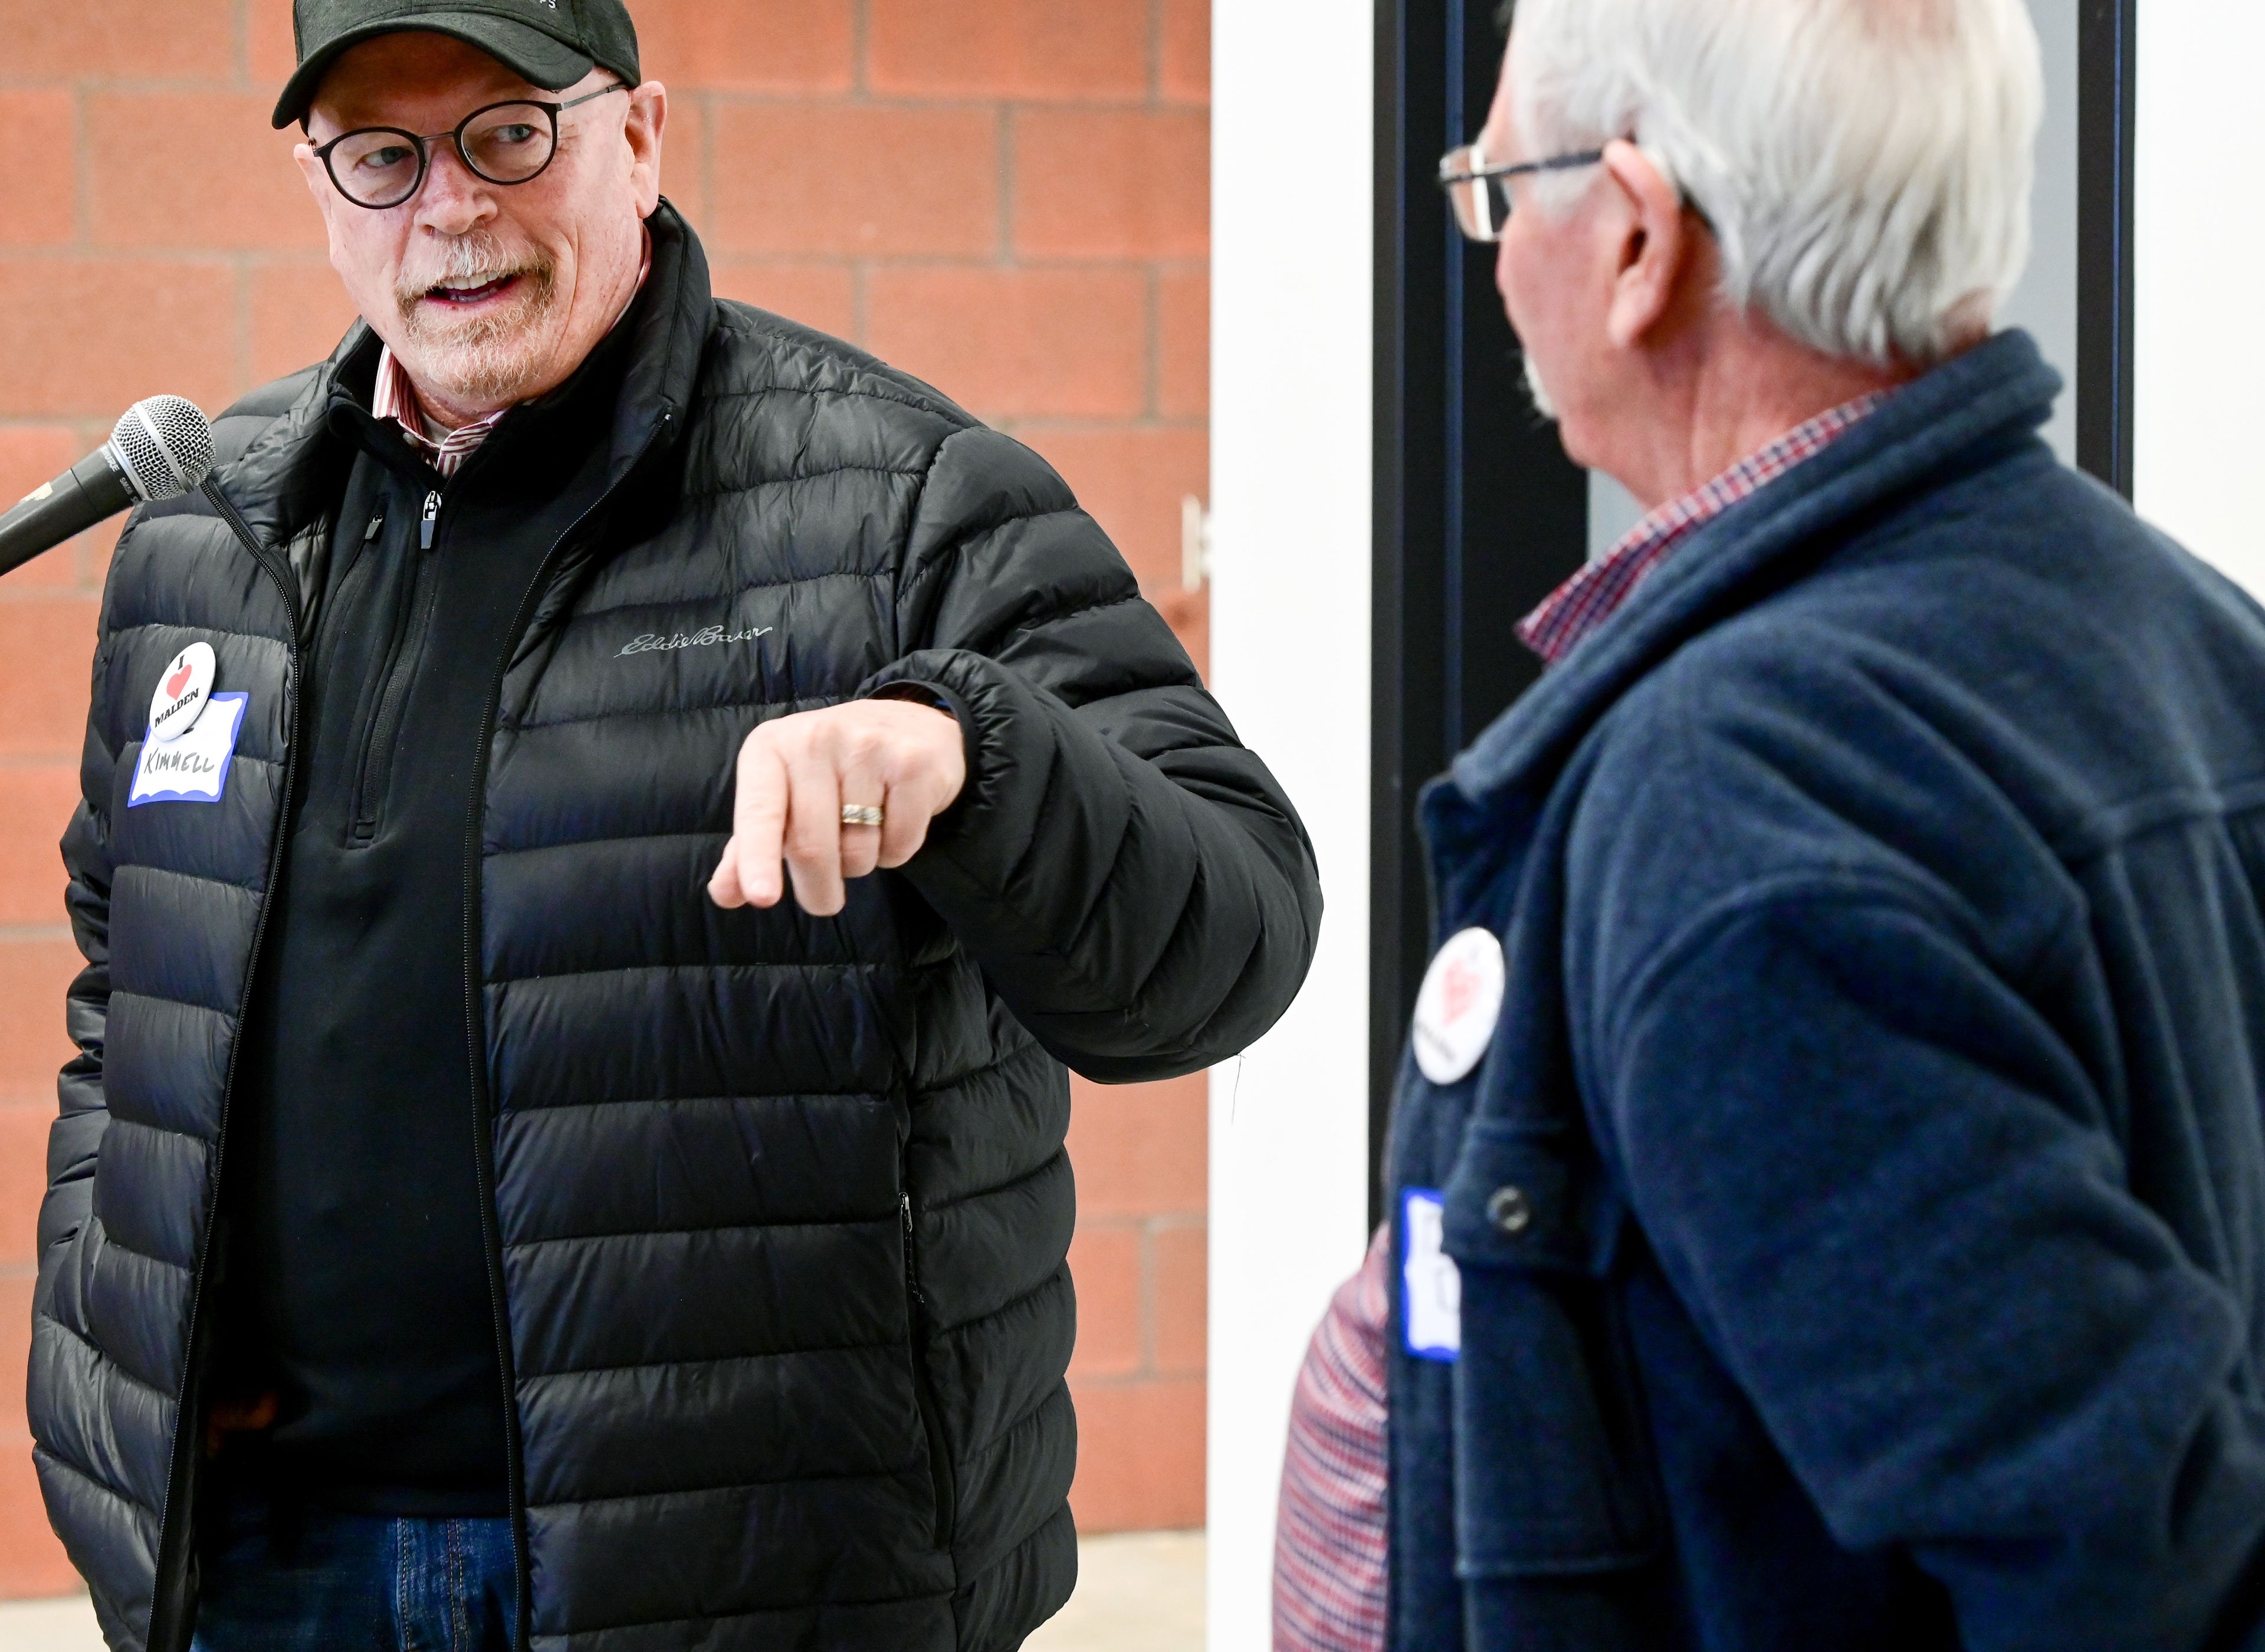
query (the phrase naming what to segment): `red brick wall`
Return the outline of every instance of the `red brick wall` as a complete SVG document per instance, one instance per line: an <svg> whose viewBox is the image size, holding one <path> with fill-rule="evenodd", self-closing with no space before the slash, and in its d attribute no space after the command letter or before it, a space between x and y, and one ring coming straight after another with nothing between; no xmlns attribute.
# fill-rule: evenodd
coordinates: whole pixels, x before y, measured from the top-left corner
<svg viewBox="0 0 2265 1652"><path fill-rule="evenodd" d="M1052 458L1116 540L1201 663L1207 603L1180 590L1179 500L1207 491L1208 0L634 0L650 72L674 90L664 184L707 238L720 288L838 333L921 375ZM173 390L215 411L245 389L325 353L350 317L324 259L317 217L266 112L292 60L288 0L0 0L0 499L15 499L86 451L133 399ZM0 582L0 1597L59 1592L74 1582L39 1509L21 1408L36 1206L62 1037L61 992L76 958L62 920L55 842L73 801L96 601L113 535L98 532ZM1198 1524L1202 1517L1205 1116L1202 1081L1112 1090L1079 1084L1072 1139L1084 1212L1074 1258L1083 1300L1075 1385L1084 1438L1075 1505L1087 1530Z"/></svg>

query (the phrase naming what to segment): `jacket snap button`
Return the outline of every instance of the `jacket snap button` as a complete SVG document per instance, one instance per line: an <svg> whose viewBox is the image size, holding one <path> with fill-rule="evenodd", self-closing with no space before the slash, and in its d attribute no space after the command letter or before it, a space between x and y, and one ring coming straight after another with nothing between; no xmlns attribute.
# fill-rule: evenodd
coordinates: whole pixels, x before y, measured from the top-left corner
<svg viewBox="0 0 2265 1652"><path fill-rule="evenodd" d="M1500 1188L1491 1196L1487 1207L1487 1214L1491 1224L1503 1234L1514 1236L1531 1226L1533 1216L1531 1201L1524 1190L1515 1185Z"/></svg>

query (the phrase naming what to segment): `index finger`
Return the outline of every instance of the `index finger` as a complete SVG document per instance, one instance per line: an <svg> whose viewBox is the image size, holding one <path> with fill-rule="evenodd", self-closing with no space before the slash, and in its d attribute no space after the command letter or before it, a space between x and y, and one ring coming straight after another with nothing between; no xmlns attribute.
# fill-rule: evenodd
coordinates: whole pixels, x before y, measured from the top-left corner
<svg viewBox="0 0 2265 1652"><path fill-rule="evenodd" d="M784 762L769 742L751 738L742 750L737 773L733 835L725 852L747 902L762 909L776 905L783 894L783 859L789 795L788 775Z"/></svg>

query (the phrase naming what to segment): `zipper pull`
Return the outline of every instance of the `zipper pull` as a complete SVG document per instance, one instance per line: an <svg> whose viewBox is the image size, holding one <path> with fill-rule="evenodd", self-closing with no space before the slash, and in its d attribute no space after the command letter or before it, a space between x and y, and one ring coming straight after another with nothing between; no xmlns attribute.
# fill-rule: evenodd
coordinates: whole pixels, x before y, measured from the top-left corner
<svg viewBox="0 0 2265 1652"><path fill-rule="evenodd" d="M919 1283L914 1259L914 1219L908 1191L900 1194L900 1211L905 1243L904 1248L905 1271L907 1292L913 1300L925 1306L925 1298Z"/></svg>
<svg viewBox="0 0 2265 1652"><path fill-rule="evenodd" d="M442 503L442 495L438 490L428 492L424 503L419 532L420 549L428 551L433 549L436 530L437 520Z"/></svg>
<svg viewBox="0 0 2265 1652"><path fill-rule="evenodd" d="M384 520L384 513L382 509L372 518L366 529L363 542L365 545L372 542L382 530Z"/></svg>

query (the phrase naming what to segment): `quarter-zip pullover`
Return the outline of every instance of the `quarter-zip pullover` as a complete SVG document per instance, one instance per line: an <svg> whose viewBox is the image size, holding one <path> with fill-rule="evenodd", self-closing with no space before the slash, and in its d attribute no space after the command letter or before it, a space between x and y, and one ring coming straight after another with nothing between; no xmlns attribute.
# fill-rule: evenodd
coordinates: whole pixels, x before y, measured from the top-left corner
<svg viewBox="0 0 2265 1652"><path fill-rule="evenodd" d="M480 726L524 594L556 541L604 491L621 351L608 346L553 397L513 411L453 477L443 477L369 405L368 384L339 391L329 416L354 454L314 626L302 711L308 740L275 913L246 1029L245 1132L223 1205L234 1219L229 1321L219 1356L229 1389L278 1394L280 1412L272 1433L237 1442L247 1472L270 1474L286 1491L331 1506L390 1514L502 1514L506 1505L504 1391L475 1167L477 1110L466 1020L464 874Z"/></svg>

